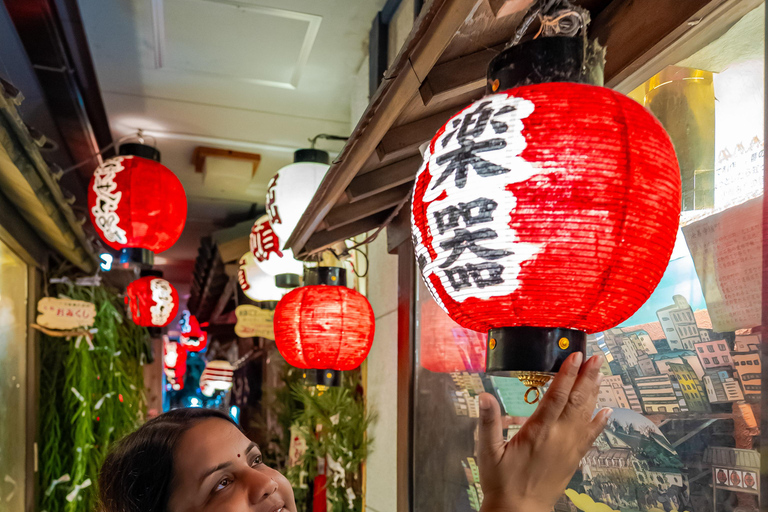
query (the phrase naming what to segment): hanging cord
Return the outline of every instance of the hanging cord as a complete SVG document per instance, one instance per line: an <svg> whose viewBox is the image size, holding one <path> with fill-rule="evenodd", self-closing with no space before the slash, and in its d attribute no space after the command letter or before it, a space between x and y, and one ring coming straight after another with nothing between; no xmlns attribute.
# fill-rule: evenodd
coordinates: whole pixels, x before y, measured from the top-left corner
<svg viewBox="0 0 768 512"><path fill-rule="evenodd" d="M354 250L361 254L365 260L365 270L362 274L358 273L358 272L354 265L352 266L352 270L355 275L359 278L363 278L367 276L369 268L369 260L366 252L355 246L348 249L350 250Z"/></svg>
<svg viewBox="0 0 768 512"><path fill-rule="evenodd" d="M332 140L337 141L346 141L350 138L346 136L342 136L327 134L319 134L314 137L307 140L311 143L311 149L315 149L315 146L318 139Z"/></svg>
<svg viewBox="0 0 768 512"><path fill-rule="evenodd" d="M60 177L85 165L100 157L105 153L111 149L127 140L135 138L139 140L140 143L144 144L145 135L143 134L143 130L139 129L136 134L132 134L124 136L106 146L97 153L78 163L61 171L58 176ZM156 144L156 141L155 137L151 137Z"/></svg>
<svg viewBox="0 0 768 512"><path fill-rule="evenodd" d="M506 48L519 44L521 40L537 17L540 21L541 25L534 39L540 36L551 36L556 35L577 36L578 30L582 30L586 39L586 27L589 22L589 12L585 9L573 5L567 0L539 0L531 9L516 31L515 35ZM580 23L575 23L574 16L579 18Z"/></svg>
<svg viewBox="0 0 768 512"><path fill-rule="evenodd" d="M379 235L398 215L402 209L409 201L411 198L412 192L411 190L397 206L383 223L370 235L362 241L346 249L342 252L341 256L348 255L350 250L354 250L375 240Z"/></svg>

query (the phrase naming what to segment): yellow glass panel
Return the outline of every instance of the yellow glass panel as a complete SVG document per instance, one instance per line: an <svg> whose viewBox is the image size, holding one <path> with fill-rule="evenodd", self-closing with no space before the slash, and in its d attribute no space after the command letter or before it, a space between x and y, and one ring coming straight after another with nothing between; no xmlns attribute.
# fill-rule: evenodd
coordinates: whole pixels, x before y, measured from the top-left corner
<svg viewBox="0 0 768 512"><path fill-rule="evenodd" d="M27 326L28 270L27 265L6 245L0 241L0 475L3 479L0 488L0 501L4 510L11 512L23 512L25 495L25 451L27 444L27 437L25 420L27 376Z"/></svg>

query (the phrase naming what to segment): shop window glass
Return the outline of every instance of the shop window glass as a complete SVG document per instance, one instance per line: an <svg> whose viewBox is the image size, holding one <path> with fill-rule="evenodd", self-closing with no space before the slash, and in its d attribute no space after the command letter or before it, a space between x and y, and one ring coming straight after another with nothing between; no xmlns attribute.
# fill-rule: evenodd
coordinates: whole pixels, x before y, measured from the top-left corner
<svg viewBox="0 0 768 512"><path fill-rule="evenodd" d="M27 265L0 240L0 473L3 479L0 488L0 501L3 509L12 512L20 512L24 511L25 489L25 452L27 444L27 431L25 423L26 400L27 334L28 325L27 318Z"/></svg>
<svg viewBox="0 0 768 512"><path fill-rule="evenodd" d="M629 95L650 109L667 129L676 147L683 179L683 208L677 242L665 274L653 295L630 319L608 331L588 336L588 355L603 354L606 360L599 404L616 407L611 423L568 486L572 493L586 494L598 510L687 510L696 511L758 510L760 373L762 244L764 69L764 8L763 4L729 27L723 27L716 39L675 64L659 70ZM506 416L506 434L509 439L535 408L523 402L524 387L518 380L479 373L478 361L483 359L485 334L469 332L454 323L438 308L419 278L417 286L416 359L414 382L413 511L478 511L482 496L476 466L475 429L479 410L476 396L486 390L496 395ZM608 450L630 451L639 465L621 463L623 476L617 480L616 461L609 458ZM578 510L565 495L554 509L559 512Z"/></svg>

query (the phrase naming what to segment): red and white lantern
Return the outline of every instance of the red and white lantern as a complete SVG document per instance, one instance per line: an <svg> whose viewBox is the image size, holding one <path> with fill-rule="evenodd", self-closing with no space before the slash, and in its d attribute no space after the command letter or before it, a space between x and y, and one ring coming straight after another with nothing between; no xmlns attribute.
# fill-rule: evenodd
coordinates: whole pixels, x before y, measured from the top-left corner
<svg viewBox="0 0 768 512"><path fill-rule="evenodd" d="M211 397L218 391L228 392L232 387L233 381L234 367L228 361L220 360L215 360L207 363L201 375L199 383L201 391L204 396Z"/></svg>
<svg viewBox="0 0 768 512"><path fill-rule="evenodd" d="M436 302L461 326L483 332L514 327L570 330L591 333L609 329L632 315L650 296L666 268L675 240L680 209L680 175L672 143L660 123L638 103L610 89L582 84L559 82L518 87L480 99L451 118L436 134L426 151L424 164L418 173L413 194L412 227L417 259L425 282ZM489 372L496 340L492 335L489 341ZM569 346L568 338L559 340L561 349Z"/></svg>
<svg viewBox="0 0 768 512"><path fill-rule="evenodd" d="M179 307L179 298L178 293L171 283L159 277L147 276L134 281L128 285L126 292L126 302L129 306L134 323L140 326L160 328L169 325L177 315Z"/></svg>
<svg viewBox="0 0 768 512"><path fill-rule="evenodd" d="M274 277L264 272L258 265L252 253L248 252L239 260L238 281L244 294L250 299L257 302L266 301L279 301L288 290L276 286Z"/></svg>
<svg viewBox="0 0 768 512"><path fill-rule="evenodd" d="M179 343L169 341L167 338L164 342L164 353L163 357L164 371L167 380L173 390L179 390L184 388L184 378L187 366L187 350Z"/></svg>
<svg viewBox="0 0 768 512"><path fill-rule="evenodd" d="M98 234L107 245L117 250L135 248L145 249L157 254L166 250L176 242L184 229L187 213L187 203L184 188L173 172L158 162L136 156L119 156L106 161L96 169L89 185L88 194L89 214Z"/></svg>
<svg viewBox="0 0 768 512"><path fill-rule="evenodd" d="M203 352L207 347L207 333L201 327L196 317L188 311L184 311L179 323L180 331L179 343L189 352Z"/></svg>
<svg viewBox="0 0 768 512"><path fill-rule="evenodd" d="M301 275L303 272L303 263L294 259L291 249L281 249L281 241L273 229L270 223L267 215L264 215L256 220L250 234L250 249L259 267L267 274L273 276L284 274L297 274Z"/></svg>

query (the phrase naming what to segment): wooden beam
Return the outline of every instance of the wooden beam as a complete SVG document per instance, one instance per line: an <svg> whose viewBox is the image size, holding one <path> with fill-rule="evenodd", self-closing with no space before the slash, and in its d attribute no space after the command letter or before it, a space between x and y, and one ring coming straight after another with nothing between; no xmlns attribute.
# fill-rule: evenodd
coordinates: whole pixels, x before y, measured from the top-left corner
<svg viewBox="0 0 768 512"><path fill-rule="evenodd" d="M371 216L367 217L333 230L320 231L313 234L304 246L302 252L298 254L298 257L305 257L311 254L319 252L331 246L336 243L377 228L385 221L391 213L392 208Z"/></svg>
<svg viewBox="0 0 768 512"><path fill-rule="evenodd" d="M416 272L414 251L411 242L400 244L398 251L398 295L397 318L398 328L397 345L397 424L396 458L397 490L397 512L408 512L413 509L413 436L414 372L415 362L414 358L415 312L416 308L415 291Z"/></svg>
<svg viewBox="0 0 768 512"><path fill-rule="evenodd" d="M748 13L763 4L763 0L728 0L709 6L697 14L693 19L664 40L655 45L653 49L613 77L606 77L606 85L620 92L627 94L668 65L674 65L721 37L735 23ZM683 34L677 34L683 29Z"/></svg>
<svg viewBox="0 0 768 512"><path fill-rule="evenodd" d="M489 6L496 17L499 18L514 14L529 9L535 0L488 0Z"/></svg>
<svg viewBox="0 0 768 512"><path fill-rule="evenodd" d="M387 249L389 254L396 254L399 248L402 244L411 240L411 225L410 221L411 211L411 204L410 200L402 209L392 222L386 229L387 239Z"/></svg>
<svg viewBox="0 0 768 512"><path fill-rule="evenodd" d="M454 107L448 110L443 111L422 119L390 129L380 142L376 149L379 159L405 157L418 152L419 146L432 139L436 132L455 114L462 108Z"/></svg>
<svg viewBox="0 0 768 512"><path fill-rule="evenodd" d="M362 200L403 184L412 182L417 172L423 161L421 156L417 155L380 168L362 175L358 175L349 185L346 192L348 198L351 203Z"/></svg>
<svg viewBox="0 0 768 512"><path fill-rule="evenodd" d="M215 306L210 317L209 322L213 323L217 323L224 310L234 294L236 294L239 283L236 277L234 278L230 277Z"/></svg>
<svg viewBox="0 0 768 512"><path fill-rule="evenodd" d="M431 0L423 9L411 33L363 115L344 148L321 185L312 202L303 215L286 244L296 254L306 253L303 249L317 227L332 208L369 157L372 149L379 143L417 92L421 83L460 28L475 8L477 2L464 0Z"/></svg>
<svg viewBox="0 0 768 512"><path fill-rule="evenodd" d="M428 106L431 102L439 102L474 91L484 89L486 85L487 67L491 60L503 50L505 45L498 45L492 48L485 49L438 65L432 69L419 90L424 106Z"/></svg>
<svg viewBox="0 0 768 512"><path fill-rule="evenodd" d="M715 9L727 0L691 0L671 2L667 0L615 0L600 13L590 25L591 37L596 37L607 50L605 70L605 82L607 86L615 85L635 69L643 64L662 49L668 47Z"/></svg>
<svg viewBox="0 0 768 512"><path fill-rule="evenodd" d="M397 205L409 194L412 188L412 183L406 183L395 188L387 190L364 201L342 205L335 208L329 212L325 219L327 225L329 230L333 230L364 218Z"/></svg>

